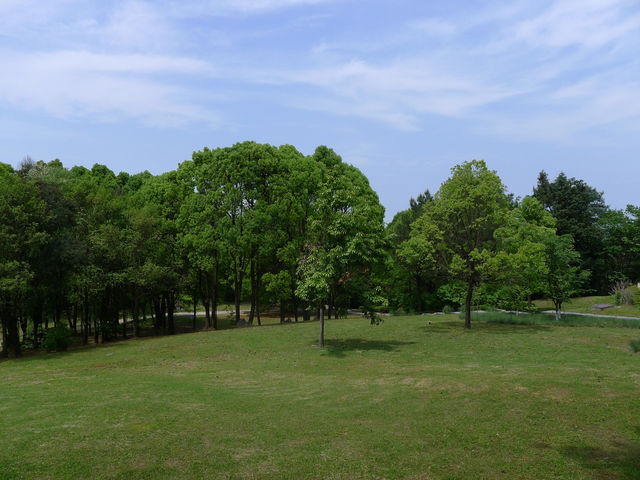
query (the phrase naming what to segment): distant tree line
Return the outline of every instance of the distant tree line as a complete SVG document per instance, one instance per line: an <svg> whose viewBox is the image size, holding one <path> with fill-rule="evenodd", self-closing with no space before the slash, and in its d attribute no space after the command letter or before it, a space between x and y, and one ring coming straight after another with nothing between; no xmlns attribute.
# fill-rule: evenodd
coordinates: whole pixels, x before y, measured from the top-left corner
<svg viewBox="0 0 640 480"><path fill-rule="evenodd" d="M607 208L602 194L583 182L560 174L553 182L541 171L532 195L521 199L511 196L496 173L479 160L457 165L435 195L426 190L384 227L384 210L365 176L326 146L307 157L289 145L277 147L245 141L232 147L200 150L170 173L154 176L147 172L117 175L105 166L65 168L61 162L23 161L18 169L0 163L0 315L3 355L19 355L24 346L38 348L43 332L54 326L75 331L85 345L140 334L140 326L151 321L154 332L174 334L176 308L188 302L194 309L203 308L207 328L217 329L219 305L233 303L235 323L259 324L266 309L279 311L280 319L308 320L312 314L320 320L320 345L324 343L324 317L339 317L349 308L359 308L375 322L377 310L420 312L463 307L468 328L472 305L484 304L513 309L528 309L533 298L544 296L553 299L558 316L563 302L577 293L607 293L612 283L623 279L640 280L640 208L629 206L625 211ZM241 302L249 302L248 316L241 317Z"/></svg>
<svg viewBox="0 0 640 480"><path fill-rule="evenodd" d="M540 173L532 195L519 200L508 194L497 174L480 161L472 161L452 168L452 175L433 196L428 190L410 201L410 208L396 214L387 227L387 237L392 248L387 258L389 304L391 308L409 311L437 311L448 305L453 307L464 306L466 311L466 326L470 325L470 308L473 303L513 309L525 309L531 306L531 298L544 296L553 299L558 317L563 302L577 294L608 294L612 284L621 280L640 281L640 208L630 205L624 210L611 209L604 203L603 194L581 181L561 173L552 183L544 171Z"/></svg>
<svg viewBox="0 0 640 480"><path fill-rule="evenodd" d="M65 168L58 159L48 163L25 160L17 170L0 163L0 312L3 353L19 355L23 344L38 348L42 330L60 325L81 333L83 343L100 342L139 334L141 321L151 317L156 332L175 333L175 308L182 297L205 308L207 328L218 328L217 309L222 301L233 301L236 322L261 323L261 313L265 307L278 308L283 321L286 315L307 320L313 311L324 321L324 314L336 317L349 307L360 307L373 314L381 299L374 283L384 262L384 210L365 176L356 168L343 162L330 148L319 147L312 156L304 156L292 146L275 147L247 141L228 148L199 151L173 171L161 175L114 173L105 166ZM249 300L249 318L241 320L240 303Z"/></svg>

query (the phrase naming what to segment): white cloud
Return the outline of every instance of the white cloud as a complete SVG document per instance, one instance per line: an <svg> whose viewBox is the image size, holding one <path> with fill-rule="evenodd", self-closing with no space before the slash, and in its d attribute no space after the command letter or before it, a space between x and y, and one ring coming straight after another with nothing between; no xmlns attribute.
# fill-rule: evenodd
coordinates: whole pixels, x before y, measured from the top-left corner
<svg viewBox="0 0 640 480"><path fill-rule="evenodd" d="M16 107L31 110L43 110L53 117L79 117L86 116L103 119L109 119L123 115L139 119L144 123L165 126L177 125L196 120L214 124L218 122L217 115L199 106L188 90L162 80L161 74L181 75L187 73L209 74L211 70L208 64L198 60L157 56L104 54L97 54L86 52L55 52L24 55L0 55L1 62L11 74L0 77L0 100Z"/></svg>
<svg viewBox="0 0 640 480"><path fill-rule="evenodd" d="M561 48L571 46L599 47L619 39L633 31L640 29L640 14L636 13L627 17L625 7L629 6L630 2L623 0L561 0L556 2L548 9L530 19L526 19L517 24L513 30L515 37L536 46Z"/></svg>

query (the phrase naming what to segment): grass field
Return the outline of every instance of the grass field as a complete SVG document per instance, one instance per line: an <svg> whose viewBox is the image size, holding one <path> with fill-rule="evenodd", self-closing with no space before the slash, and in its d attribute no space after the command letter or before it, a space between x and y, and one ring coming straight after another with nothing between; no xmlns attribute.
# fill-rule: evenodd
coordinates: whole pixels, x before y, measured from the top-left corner
<svg viewBox="0 0 640 480"><path fill-rule="evenodd" d="M620 316L627 316L640 317L640 310L637 305L623 305L615 306L614 296L587 296L574 298L563 304L562 310L568 312L572 312L596 314ZM556 310L551 300L545 299L534 301L535 306L540 310ZM591 307L596 304L612 304L614 306L601 310L595 310Z"/></svg>
<svg viewBox="0 0 640 480"><path fill-rule="evenodd" d="M496 324L475 322L471 331L464 332L460 320L453 316L389 317L381 326L370 326L365 319L332 320L327 323L328 348L315 348L318 324L314 322L150 338L0 362L0 479L139 478L287 478L544 479L640 478L640 355L631 352L629 341L640 339L639 329Z"/></svg>

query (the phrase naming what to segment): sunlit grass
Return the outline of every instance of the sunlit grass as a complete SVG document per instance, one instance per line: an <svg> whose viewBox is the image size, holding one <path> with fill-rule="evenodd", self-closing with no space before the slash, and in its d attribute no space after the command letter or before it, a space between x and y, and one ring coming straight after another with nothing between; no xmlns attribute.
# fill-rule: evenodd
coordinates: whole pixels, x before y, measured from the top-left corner
<svg viewBox="0 0 640 480"><path fill-rule="evenodd" d="M624 328L561 327L541 325L503 325L476 321L468 332L456 316L388 317L381 326L370 326L366 318L327 322L327 349L316 348L318 324L314 322L261 328L234 329L138 340L0 362L0 479L138 478L448 478L637 478L640 473L640 356L632 353L628 343L637 337L637 331Z"/></svg>

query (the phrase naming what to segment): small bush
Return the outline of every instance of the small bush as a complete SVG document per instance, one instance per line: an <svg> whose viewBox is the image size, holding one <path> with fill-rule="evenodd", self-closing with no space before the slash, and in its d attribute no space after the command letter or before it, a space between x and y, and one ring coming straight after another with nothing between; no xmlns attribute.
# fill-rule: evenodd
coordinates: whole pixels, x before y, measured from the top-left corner
<svg viewBox="0 0 640 480"><path fill-rule="evenodd" d="M634 293L631 287L630 282L623 280L619 280L614 283L611 288L611 293L614 297L614 301L616 305L634 305Z"/></svg>
<svg viewBox="0 0 640 480"><path fill-rule="evenodd" d="M48 330L47 330L42 341L42 346L48 351L65 351L71 343L72 337L70 330L61 325Z"/></svg>
<svg viewBox="0 0 640 480"><path fill-rule="evenodd" d="M636 353L640 352L640 340L630 341L630 346L633 352Z"/></svg>
<svg viewBox="0 0 640 480"><path fill-rule="evenodd" d="M446 314L450 314L454 312L454 308L450 305L445 305L442 310L443 313Z"/></svg>

